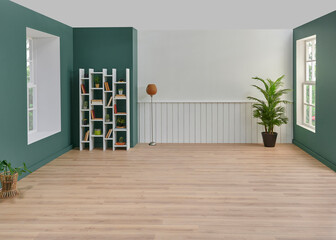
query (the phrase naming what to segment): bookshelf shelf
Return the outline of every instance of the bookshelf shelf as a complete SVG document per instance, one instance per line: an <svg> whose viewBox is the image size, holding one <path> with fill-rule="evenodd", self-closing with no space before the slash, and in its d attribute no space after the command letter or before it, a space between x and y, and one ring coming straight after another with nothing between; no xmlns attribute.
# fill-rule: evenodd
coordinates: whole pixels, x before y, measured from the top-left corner
<svg viewBox="0 0 336 240"><path fill-rule="evenodd" d="M95 144L100 144L100 138L102 141L104 151L108 149L114 150L118 147L122 147L128 150L130 146L130 134L128 128L116 128L117 118L123 117L126 121L125 126L129 126L130 120L129 93L130 69L126 69L124 76L125 76L126 82L117 82L117 70L115 69L108 73L108 69L103 69L99 72L89 68L85 75L85 69L79 69L79 90L80 128L80 151L88 147L90 151L95 148ZM116 89L123 88L125 96L115 96ZM117 145L116 143L120 138L121 136L126 141L126 145ZM96 88L94 79L98 76L100 79L100 87ZM95 129L101 129L102 133L101 135L93 135ZM88 109L84 109L83 106L84 102L88 102ZM84 119L88 119L88 124L84 125L82 124ZM114 112L121 106L120 112ZM108 119L105 118L108 113ZM94 106L102 106L101 108ZM101 100L95 102L94 100Z"/></svg>
<svg viewBox="0 0 336 240"><path fill-rule="evenodd" d="M114 128L114 131L126 132L128 130L125 128Z"/></svg>
<svg viewBox="0 0 336 240"><path fill-rule="evenodd" d="M103 135L95 135L93 133L91 137L103 137Z"/></svg>

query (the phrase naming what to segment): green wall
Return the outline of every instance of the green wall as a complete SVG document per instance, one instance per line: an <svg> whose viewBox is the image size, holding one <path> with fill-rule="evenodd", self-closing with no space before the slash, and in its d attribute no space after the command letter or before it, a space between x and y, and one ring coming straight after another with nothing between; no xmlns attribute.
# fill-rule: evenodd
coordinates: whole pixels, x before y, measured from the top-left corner
<svg viewBox="0 0 336 240"><path fill-rule="evenodd" d="M294 136L293 143L295 144L331 168L336 171L336 149L335 145L336 141L335 135L336 131L336 126L335 122L336 118L336 109L333 105L336 101L336 15L336 10L334 12L294 29L294 40L293 44L294 48L294 90L296 89L296 40L315 35L317 40L317 48L316 52L317 64L316 101L316 134L295 124L296 122L296 105L294 102ZM294 99L296 99L295 92L297 91L294 91Z"/></svg>
<svg viewBox="0 0 336 240"><path fill-rule="evenodd" d="M117 68L117 78L125 78L125 68L131 68L130 98L131 112L131 137L130 141L132 147L136 145L138 141L138 136L137 93L137 31L132 28L74 28L73 32L74 52L74 78L72 90L72 106L73 112L72 132L74 146L79 146L79 108L78 71L81 68L87 69L92 68L99 72L103 68L107 68L109 72L113 68Z"/></svg>
<svg viewBox="0 0 336 240"><path fill-rule="evenodd" d="M5 159L9 160L16 166L20 166L24 160L28 166L32 171L36 169L57 157L72 148L71 143L71 104L70 91L73 66L73 33L72 28L49 18L6 0L0 0L0 28L1 32L0 43L0 100L1 104L0 123L0 160ZM49 33L60 37L61 59L61 132L27 146L27 124L26 61L26 27Z"/></svg>

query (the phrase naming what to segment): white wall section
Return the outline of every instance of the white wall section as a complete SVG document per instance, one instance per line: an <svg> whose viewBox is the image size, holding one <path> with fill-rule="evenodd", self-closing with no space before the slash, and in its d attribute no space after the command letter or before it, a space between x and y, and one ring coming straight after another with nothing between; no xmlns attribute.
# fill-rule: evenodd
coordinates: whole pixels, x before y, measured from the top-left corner
<svg viewBox="0 0 336 240"><path fill-rule="evenodd" d="M292 30L225 30L221 31L139 31L139 101L150 101L146 94L145 89L148 83L157 83L158 93L155 99L165 101L245 101L247 96L257 92L250 86L256 82L250 77L258 76L264 78L268 77L274 79L285 74L286 87L292 88Z"/></svg>

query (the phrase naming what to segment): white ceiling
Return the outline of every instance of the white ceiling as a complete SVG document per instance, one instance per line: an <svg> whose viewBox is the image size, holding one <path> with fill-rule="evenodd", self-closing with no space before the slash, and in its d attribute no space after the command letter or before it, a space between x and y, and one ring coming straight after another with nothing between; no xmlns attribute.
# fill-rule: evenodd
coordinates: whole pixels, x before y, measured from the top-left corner
<svg viewBox="0 0 336 240"><path fill-rule="evenodd" d="M314 19L336 10L336 0L330 0L222 0L57 0L53 1L41 0L12 0L15 2L73 27L134 27L140 30L207 29L292 29Z"/></svg>

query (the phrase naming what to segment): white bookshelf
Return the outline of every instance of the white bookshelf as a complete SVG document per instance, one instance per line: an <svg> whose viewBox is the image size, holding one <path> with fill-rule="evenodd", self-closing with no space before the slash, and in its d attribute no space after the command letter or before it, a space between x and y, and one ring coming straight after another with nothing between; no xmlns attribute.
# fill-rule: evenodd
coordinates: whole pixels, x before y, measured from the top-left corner
<svg viewBox="0 0 336 240"><path fill-rule="evenodd" d="M93 68L88 70L88 77L85 77L85 69L79 69L79 101L80 117L79 121L80 131L80 151L86 148L90 150L90 151L94 149L95 141L100 138L102 142L104 151L108 149L114 150L117 148L124 148L129 151L130 145L130 138L129 125L130 121L129 92L130 70L126 68L126 82L117 82L117 73L116 69L112 69L110 74L108 74L108 70L103 68L101 72L95 72ZM126 101L125 108L127 112L114 114L114 105L119 103L117 101ZM126 128L117 128L116 119L121 116L126 118ZM125 132L126 141L126 145L116 145L120 132ZM91 112L94 109L99 109L103 116L95 116L102 119L92 119ZM116 97L117 91L119 86L124 86L125 92L125 97ZM101 80L99 88L95 88L94 77L94 76L99 75ZM101 103L91 103L97 94L102 97L98 99L103 101ZM95 126L103 131L101 135L94 135ZM86 93L82 93L81 84L85 84ZM89 131L89 137L87 141L84 140L86 131ZM85 110L83 105L84 101L88 101L88 108ZM106 138L109 129L113 129L110 137ZM105 82L108 82L110 90L106 90L105 86ZM106 116L107 112L110 116L110 121L107 121ZM87 120L87 124L82 124L85 117ZM107 106L110 100L112 97L110 106Z"/></svg>
<svg viewBox="0 0 336 240"><path fill-rule="evenodd" d="M113 147L114 149L117 148L124 148L129 151L130 145L130 132L129 128L130 124L130 89L129 91L130 85L130 69L126 69L126 77L125 82L121 82L114 80L113 84L113 88L115 92L114 95L115 96L113 100L114 104L118 104L118 101L126 101L125 108L126 112L120 112L114 113L114 129L113 133L115 141ZM116 145L115 143L118 142L118 138L120 137L120 133L121 133L125 132L124 136L126 137L125 145ZM121 117L126 119L125 128L118 128L117 125L117 119ZM122 97L118 96L118 89L120 88L124 89L125 93L123 94L126 96Z"/></svg>

